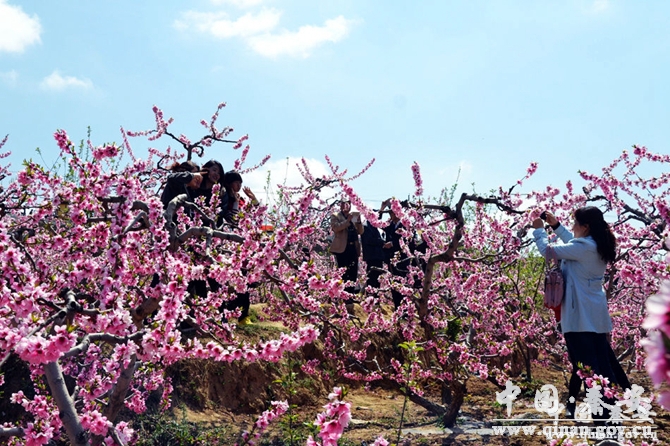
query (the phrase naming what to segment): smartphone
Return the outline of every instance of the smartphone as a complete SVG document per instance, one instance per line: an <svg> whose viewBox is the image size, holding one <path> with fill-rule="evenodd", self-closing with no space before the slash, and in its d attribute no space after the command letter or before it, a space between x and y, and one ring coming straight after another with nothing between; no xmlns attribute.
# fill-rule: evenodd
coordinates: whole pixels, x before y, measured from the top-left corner
<svg viewBox="0 0 670 446"><path fill-rule="evenodd" d="M539 217L544 221L546 221L547 217L547 215L546 211L543 211L540 215Z"/></svg>

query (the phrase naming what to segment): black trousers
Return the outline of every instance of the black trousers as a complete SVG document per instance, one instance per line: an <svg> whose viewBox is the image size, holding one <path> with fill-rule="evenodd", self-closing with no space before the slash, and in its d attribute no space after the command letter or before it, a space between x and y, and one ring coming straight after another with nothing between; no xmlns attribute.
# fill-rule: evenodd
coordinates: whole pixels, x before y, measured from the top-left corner
<svg viewBox="0 0 670 446"><path fill-rule="evenodd" d="M238 321L249 315L250 303L250 295L249 291L244 293L236 293L236 298L224 303L220 310L226 309L230 311L233 311L240 307L241 313L238 319ZM208 291L216 292L220 290L221 285L212 278L207 278L207 280L194 280L188 283L188 292L192 294L205 297L208 295ZM251 284L250 287L254 287L255 284Z"/></svg>
<svg viewBox="0 0 670 446"><path fill-rule="evenodd" d="M366 276L367 274L366 286L370 286L374 288L379 288L380 286L379 278L383 271L383 260L367 260L366 263Z"/></svg>
<svg viewBox="0 0 670 446"><path fill-rule="evenodd" d="M358 270L359 262L358 253L355 244L351 243L347 243L344 253L335 253L335 256L338 268L346 267L346 270L342 277L343 282L350 281L356 283L358 276ZM348 292L353 292L348 290L353 289L353 285L346 288Z"/></svg>
<svg viewBox="0 0 670 446"><path fill-rule="evenodd" d="M578 364L591 367L593 373L609 378L610 385L615 384L623 389L627 389L631 387L625 372L618 361L605 333L583 332L568 332L564 336L573 370L569 385L569 396L577 399L583 383L577 374ZM603 408L603 414L599 415L592 414L594 419L609 419L609 410ZM602 398L608 404L614 404L610 399Z"/></svg>
<svg viewBox="0 0 670 446"><path fill-rule="evenodd" d="M407 277L409 272L408 270L410 259L404 259L394 263L390 261L389 268L393 276L400 277ZM391 292L394 305L396 310L402 303L404 298L403 294L396 290L392 288Z"/></svg>
<svg viewBox="0 0 670 446"><path fill-rule="evenodd" d="M241 312L240 316L238 318L238 322L249 315L250 303L250 295L249 291L244 293L236 293L236 298L230 301L226 305L226 310L233 311L239 308Z"/></svg>

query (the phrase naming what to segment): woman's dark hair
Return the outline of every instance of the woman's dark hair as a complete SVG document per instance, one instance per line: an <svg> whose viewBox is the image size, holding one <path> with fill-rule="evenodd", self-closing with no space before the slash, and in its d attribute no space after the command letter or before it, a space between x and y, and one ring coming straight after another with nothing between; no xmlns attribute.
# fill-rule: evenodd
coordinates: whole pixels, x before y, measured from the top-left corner
<svg viewBox="0 0 670 446"><path fill-rule="evenodd" d="M593 238L596 243L598 252L605 262L611 262L615 260L616 256L616 239L604 217L602 211L596 207L592 206L588 206L577 209L574 213L574 217L579 224L583 226L588 225L589 229L589 235Z"/></svg>
<svg viewBox="0 0 670 446"><path fill-rule="evenodd" d="M233 171L226 172L224 176L224 183L227 187L231 184L236 181L243 182L241 175L238 172L233 170Z"/></svg>
<svg viewBox="0 0 670 446"><path fill-rule="evenodd" d="M198 172L200 169L198 165L192 161L188 160L180 163L176 162L171 166L169 170L174 173L181 172Z"/></svg>
<svg viewBox="0 0 670 446"><path fill-rule="evenodd" d="M213 159L208 161L202 166L203 170L217 165L220 173L218 184L222 185L223 187L223 178L225 170L224 169L221 163ZM205 181L203 181L201 185L201 188L203 188Z"/></svg>

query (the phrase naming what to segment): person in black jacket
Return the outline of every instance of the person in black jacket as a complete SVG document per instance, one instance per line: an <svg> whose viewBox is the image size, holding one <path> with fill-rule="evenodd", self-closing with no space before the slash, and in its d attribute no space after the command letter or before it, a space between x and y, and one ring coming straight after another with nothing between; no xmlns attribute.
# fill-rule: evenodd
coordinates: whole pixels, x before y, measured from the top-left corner
<svg viewBox="0 0 670 446"><path fill-rule="evenodd" d="M201 184L203 178L199 171L199 166L190 160L182 163L175 163L170 169L172 173L168 175L166 184L161 196L161 201L166 209L170 201L179 195L185 194L192 200L195 196L195 192Z"/></svg>
<svg viewBox="0 0 670 446"><path fill-rule="evenodd" d="M203 179L198 165L192 161L188 160L181 163L175 162L170 169L171 172L167 178L166 184L161 195L161 201L165 210L171 201L178 196L184 194L188 196L189 200L195 199L196 191ZM155 287L160 281L160 276L156 273L152 277L151 288ZM172 218L173 223L177 224L177 216L175 212Z"/></svg>
<svg viewBox="0 0 670 446"><path fill-rule="evenodd" d="M366 271L367 277L366 286L370 286L374 288L380 288L379 278L383 271L383 266L385 257L383 247L384 241L378 229L372 225L368 220L364 224L364 230L361 236L361 240L363 259L366 264Z"/></svg>
<svg viewBox="0 0 670 446"><path fill-rule="evenodd" d="M404 228L398 216L389 208L390 219L384 229L386 241L383 246L385 257L385 262L388 264L390 272L395 276L402 277L406 277L408 273L409 259L407 255L402 251L400 244L401 235L398 230ZM392 297L394 305L396 309L401 305L403 297L399 291L392 289ZM387 200L381 204L380 214L386 206L389 206L390 200Z"/></svg>

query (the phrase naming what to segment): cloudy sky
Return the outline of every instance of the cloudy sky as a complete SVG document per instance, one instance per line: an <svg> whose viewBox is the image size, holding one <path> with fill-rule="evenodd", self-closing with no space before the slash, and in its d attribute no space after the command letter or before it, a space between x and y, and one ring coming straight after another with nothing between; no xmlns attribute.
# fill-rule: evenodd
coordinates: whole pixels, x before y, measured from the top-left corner
<svg viewBox="0 0 670 446"><path fill-rule="evenodd" d="M120 140L119 127L140 131L153 126L153 104L175 119L173 130L194 139L202 135L199 120L210 118L219 102L227 102L219 123L235 128L234 137L249 134L252 149L246 165L253 165L269 153L272 182L292 179L296 158L308 157L316 172L325 171L324 155L353 174L375 157L376 161L368 173L352 184L372 205L389 196L405 197L412 192L411 164L418 161L430 196L453 184L460 169L460 189L484 191L501 185L507 187L523 176L530 161L540 162L536 179L526 187L560 186L580 169L595 171L636 142L662 154L670 151L670 67L670 2L659 0L468 1L298 0L194 0L187 2L108 0L0 0L0 139L7 133L13 171L39 147L47 161L57 156L51 133L63 127L75 142L85 138L90 125L94 143ZM223 146L207 154L230 167L238 154ZM245 180L259 191L267 174L265 168ZM135 149L141 153L149 143L135 139Z"/></svg>

